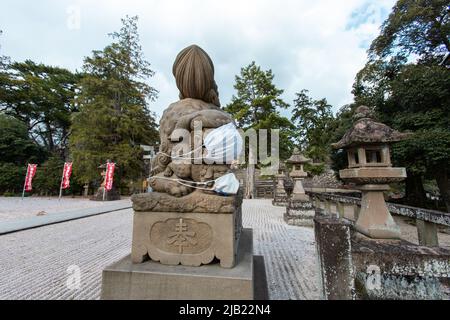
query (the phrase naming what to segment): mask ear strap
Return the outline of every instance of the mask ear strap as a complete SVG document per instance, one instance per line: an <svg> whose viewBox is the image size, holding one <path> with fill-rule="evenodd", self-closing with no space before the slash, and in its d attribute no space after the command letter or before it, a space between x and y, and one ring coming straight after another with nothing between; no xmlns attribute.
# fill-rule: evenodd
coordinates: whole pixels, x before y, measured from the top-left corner
<svg viewBox="0 0 450 320"><path fill-rule="evenodd" d="M177 159L178 158L182 158L187 155L189 155L198 150L204 147L204 145L202 145L193 150L184 154L179 155L175 156L172 156L167 154L163 152L158 152L158 154L161 154L173 159L173 158Z"/></svg>
<svg viewBox="0 0 450 320"><path fill-rule="evenodd" d="M151 177L153 178L172 181L173 181L185 186L197 189L208 191L214 191L214 189L199 187L190 185L189 183L196 184L205 185L209 183L214 182L215 183L217 179L204 182L199 182L191 181L180 179L176 179L158 176Z"/></svg>

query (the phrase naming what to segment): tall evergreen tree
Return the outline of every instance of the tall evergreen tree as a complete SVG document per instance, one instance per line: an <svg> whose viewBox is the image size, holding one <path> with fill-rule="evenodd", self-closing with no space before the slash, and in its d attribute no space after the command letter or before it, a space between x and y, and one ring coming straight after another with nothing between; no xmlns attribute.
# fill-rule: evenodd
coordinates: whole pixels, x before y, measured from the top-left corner
<svg viewBox="0 0 450 320"><path fill-rule="evenodd" d="M44 160L46 155L44 150L38 146L29 138L27 128L25 124L12 116L8 116L0 112L0 192L19 192L23 183L25 175L27 162L40 163Z"/></svg>
<svg viewBox="0 0 450 320"><path fill-rule="evenodd" d="M450 42L449 38L450 30L450 7L447 0L398 0L387 20L383 23L380 34L372 43L370 47L369 54L372 59L385 58L395 56L407 57L413 54L418 56L422 61L437 62L441 61L446 54L450 52Z"/></svg>
<svg viewBox="0 0 450 320"><path fill-rule="evenodd" d="M281 99L282 90L277 88L273 83L274 75L271 70L264 71L253 61L251 64L241 69L240 75L236 75L234 88L237 92L232 98L231 103L225 107L225 110L234 116L239 127L245 130L252 128L256 130L263 129L267 129L269 134L271 129L280 129L280 157L285 159L289 156L292 145L290 138L293 127L292 123L285 117L281 116L280 109L286 109L289 105ZM255 166L248 161L247 172L247 184L245 193L247 198L252 198L255 194ZM257 155L252 155L255 160ZM247 159L251 158L248 155Z"/></svg>
<svg viewBox="0 0 450 320"><path fill-rule="evenodd" d="M85 74L79 83L79 93L74 101L80 112L74 113L70 140L71 150L74 163L74 172L81 183L85 183L99 179L99 173L97 167L108 159L117 163L118 167L118 178L132 179L138 177L142 171L142 152L139 144L154 144L158 139L157 127L154 117L148 106L148 101L155 101L158 92L144 81L153 75L149 62L145 60L140 44L137 25L138 17L127 17L122 22L122 27L119 32L110 33L113 42L102 50L95 50L90 57L85 58L83 69Z"/></svg>
<svg viewBox="0 0 450 320"><path fill-rule="evenodd" d="M297 132L296 139L300 147L305 150L308 156L315 160L322 162L329 162L330 145L334 125L334 117L332 111L332 107L325 98L319 100L315 100L308 96L308 90L301 90L296 96L293 107L291 120L296 124Z"/></svg>
<svg viewBox="0 0 450 320"><path fill-rule="evenodd" d="M388 19L384 22L380 35L373 41L369 51L370 59L366 65L357 75L353 90L356 104L363 104L376 107L379 119L398 130L413 132L413 137L395 145L393 149L393 162L407 167L406 192L408 204L420 206L427 205L423 183L424 178L435 178L448 212L450 209L450 88L449 70L442 58L450 53L448 38L450 25L448 1L434 0L398 0Z"/></svg>
<svg viewBox="0 0 450 320"><path fill-rule="evenodd" d="M15 62L10 64L2 86L5 94L0 98L0 110L26 123L29 134L36 143L44 147L48 152L58 154L62 159L68 156L68 139L70 123L70 116L74 109L72 102L75 94L75 85L79 76L66 69L39 64L27 59L24 63Z"/></svg>

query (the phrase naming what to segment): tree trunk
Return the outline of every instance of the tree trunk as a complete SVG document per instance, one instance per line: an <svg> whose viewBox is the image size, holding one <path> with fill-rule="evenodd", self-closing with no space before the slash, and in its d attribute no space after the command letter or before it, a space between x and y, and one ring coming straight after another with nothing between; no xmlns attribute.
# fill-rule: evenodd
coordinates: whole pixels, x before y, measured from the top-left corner
<svg viewBox="0 0 450 320"><path fill-rule="evenodd" d="M50 123L46 122L45 123L47 131L46 133L48 144L49 151L53 152L55 149L52 132L52 129Z"/></svg>
<svg viewBox="0 0 450 320"><path fill-rule="evenodd" d="M246 187L245 198L247 199L251 199L255 198L255 165L249 163L247 167L246 174Z"/></svg>
<svg viewBox="0 0 450 320"><path fill-rule="evenodd" d="M445 168L437 172L435 177L441 196L444 203L446 207L447 212L450 212L450 186L449 181L448 170Z"/></svg>
<svg viewBox="0 0 450 320"><path fill-rule="evenodd" d="M251 146L249 149L249 156L247 168L246 173L246 183L245 198L247 199L251 199L255 198L255 179L256 181L255 172L255 163L254 158L255 160L252 150Z"/></svg>
<svg viewBox="0 0 450 320"><path fill-rule="evenodd" d="M406 198L408 205L420 207L425 207L426 197L425 191L424 189L421 175L415 175L409 172L408 171L407 177L405 182L406 184Z"/></svg>

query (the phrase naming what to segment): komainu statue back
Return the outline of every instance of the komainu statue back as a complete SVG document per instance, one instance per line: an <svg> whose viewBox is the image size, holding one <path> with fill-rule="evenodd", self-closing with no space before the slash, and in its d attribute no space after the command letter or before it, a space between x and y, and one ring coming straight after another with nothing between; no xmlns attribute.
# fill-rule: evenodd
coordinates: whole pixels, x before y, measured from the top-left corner
<svg viewBox="0 0 450 320"><path fill-rule="evenodd" d="M232 117L221 109L218 91L214 76L214 65L206 52L195 44L182 50L176 58L173 67L173 72L180 95L180 100L172 104L164 111L160 123L160 150L154 160L150 185L155 192L133 196L134 222L132 257L134 263L140 263L149 258L164 264L180 264L194 266L210 263L215 258L219 259L222 267L233 267L242 226L241 221L241 209L242 197L239 188L239 184L230 169L231 162L237 158L242 148L242 139L235 127ZM207 139L208 135L213 135L214 130L222 130L227 133L223 140ZM230 194L219 192L217 187L219 180L231 185L220 190L233 190ZM214 145L205 145L212 140Z"/></svg>

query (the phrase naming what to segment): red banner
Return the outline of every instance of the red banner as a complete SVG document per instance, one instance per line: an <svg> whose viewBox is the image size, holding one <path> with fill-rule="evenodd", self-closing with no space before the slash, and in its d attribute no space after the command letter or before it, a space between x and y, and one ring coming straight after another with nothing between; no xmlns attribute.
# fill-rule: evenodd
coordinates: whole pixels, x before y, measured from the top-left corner
<svg viewBox="0 0 450 320"><path fill-rule="evenodd" d="M24 190L27 191L31 191L32 189L32 180L34 177L36 173L37 168L37 164L28 164L27 173L26 180L25 178Z"/></svg>
<svg viewBox="0 0 450 320"><path fill-rule="evenodd" d="M70 179L72 171L72 162L66 162L64 165L62 180L61 185L61 189L68 189L70 186Z"/></svg>
<svg viewBox="0 0 450 320"><path fill-rule="evenodd" d="M105 188L108 192L109 191L112 189L113 183L113 179L115 167L115 163L107 163L106 173L105 178Z"/></svg>

